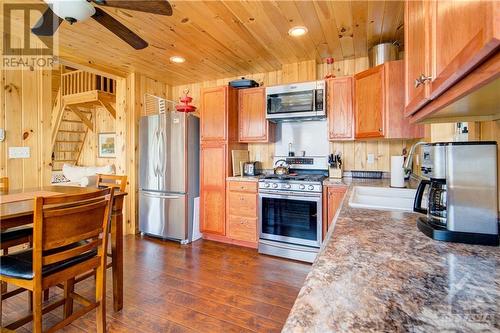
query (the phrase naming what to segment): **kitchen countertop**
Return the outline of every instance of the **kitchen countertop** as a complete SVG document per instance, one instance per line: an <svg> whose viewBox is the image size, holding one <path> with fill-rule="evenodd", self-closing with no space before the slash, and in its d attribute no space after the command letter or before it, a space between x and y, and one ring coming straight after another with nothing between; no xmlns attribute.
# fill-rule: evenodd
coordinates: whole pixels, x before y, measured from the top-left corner
<svg viewBox="0 0 500 333"><path fill-rule="evenodd" d="M226 180L229 181L244 181L257 182L260 178L260 176L258 175L256 176L237 176L227 177Z"/></svg>
<svg viewBox="0 0 500 333"><path fill-rule="evenodd" d="M388 186L389 180L345 180L333 183L350 185L334 228L329 232L283 328L283 332L450 332L500 332L500 247L492 247L441 242L430 239L417 229L416 222L418 214L350 208L348 202L353 185Z"/></svg>

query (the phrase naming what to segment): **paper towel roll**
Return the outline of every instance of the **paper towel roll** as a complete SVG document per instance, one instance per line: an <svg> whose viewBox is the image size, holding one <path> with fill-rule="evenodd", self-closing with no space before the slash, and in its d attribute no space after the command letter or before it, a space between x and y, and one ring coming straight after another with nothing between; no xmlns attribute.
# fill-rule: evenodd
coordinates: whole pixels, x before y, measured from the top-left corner
<svg viewBox="0 0 500 333"><path fill-rule="evenodd" d="M399 187L401 188L405 186L404 181L404 171L403 166L404 160L404 156L391 156L391 187Z"/></svg>

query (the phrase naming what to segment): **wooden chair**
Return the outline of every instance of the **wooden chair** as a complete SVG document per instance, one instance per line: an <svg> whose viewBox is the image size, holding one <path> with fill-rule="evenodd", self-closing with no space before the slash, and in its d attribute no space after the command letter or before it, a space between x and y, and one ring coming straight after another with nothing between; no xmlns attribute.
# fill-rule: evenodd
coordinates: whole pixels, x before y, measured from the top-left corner
<svg viewBox="0 0 500 333"><path fill-rule="evenodd" d="M117 188L120 192L124 192L126 188L127 182L127 176L125 175L108 175L98 174L97 183L97 187L99 188L103 188L110 187Z"/></svg>
<svg viewBox="0 0 500 333"><path fill-rule="evenodd" d="M27 244L31 244L32 238L32 227L20 227L18 228L14 228L8 229L0 233L0 248L2 251L2 255L6 255L9 253L9 249L20 245ZM0 193L9 193L9 177L0 177ZM7 284L2 282L0 289L2 294L7 292ZM48 297L48 294L45 295Z"/></svg>
<svg viewBox="0 0 500 333"><path fill-rule="evenodd" d="M127 187L127 176L123 175L107 175L97 174L97 188L113 188L117 189L121 192L125 192L125 188ZM106 267L109 268L113 266L113 261L109 261ZM84 280L90 276L86 275L79 278L78 281ZM108 250L107 257L112 258L111 254ZM113 234L114 230L110 230ZM113 246L113 244L110 245ZM113 225L112 228L113 229Z"/></svg>
<svg viewBox="0 0 500 333"><path fill-rule="evenodd" d="M8 177L0 177L0 191L1 193L8 192L9 188L9 181Z"/></svg>
<svg viewBox="0 0 500 333"><path fill-rule="evenodd" d="M76 319L92 310L97 308L96 320L97 332L105 332L106 327L105 304L106 249L111 207L114 189L110 188L90 193L49 197L45 198L39 197L35 198L33 226L33 249L4 256L0 264L0 280L16 285L33 293L33 310L31 314L6 326L7 329L15 329L33 320L33 333L42 333L42 315L64 304L64 319L46 331L53 332L69 324ZM97 273L95 295L95 301L88 300L74 291L74 280L76 276L94 269ZM42 293L44 289L64 283L64 298L42 308ZM85 307L73 313L73 300L80 303Z"/></svg>

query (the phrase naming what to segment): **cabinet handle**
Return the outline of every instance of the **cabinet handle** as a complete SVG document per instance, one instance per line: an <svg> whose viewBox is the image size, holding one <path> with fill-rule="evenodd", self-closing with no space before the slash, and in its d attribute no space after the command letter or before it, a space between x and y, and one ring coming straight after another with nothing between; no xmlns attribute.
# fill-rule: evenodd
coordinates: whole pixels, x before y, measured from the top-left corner
<svg viewBox="0 0 500 333"><path fill-rule="evenodd" d="M423 74L421 74L415 81L414 86L415 84L415 88L417 88L421 85L431 81L432 79L432 77L431 76L427 76Z"/></svg>
<svg viewBox="0 0 500 333"><path fill-rule="evenodd" d="M381 128L379 128L379 132L382 132L384 130Z"/></svg>

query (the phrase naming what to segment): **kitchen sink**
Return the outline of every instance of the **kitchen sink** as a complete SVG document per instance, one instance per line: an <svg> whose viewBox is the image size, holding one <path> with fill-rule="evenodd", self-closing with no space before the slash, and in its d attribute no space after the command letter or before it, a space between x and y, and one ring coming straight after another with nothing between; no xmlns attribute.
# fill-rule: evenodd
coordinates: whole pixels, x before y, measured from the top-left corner
<svg viewBox="0 0 500 333"><path fill-rule="evenodd" d="M349 205L355 208L374 209L396 211L413 211L413 204L416 193L416 189L404 189L385 187L375 187L355 186L349 199Z"/></svg>

